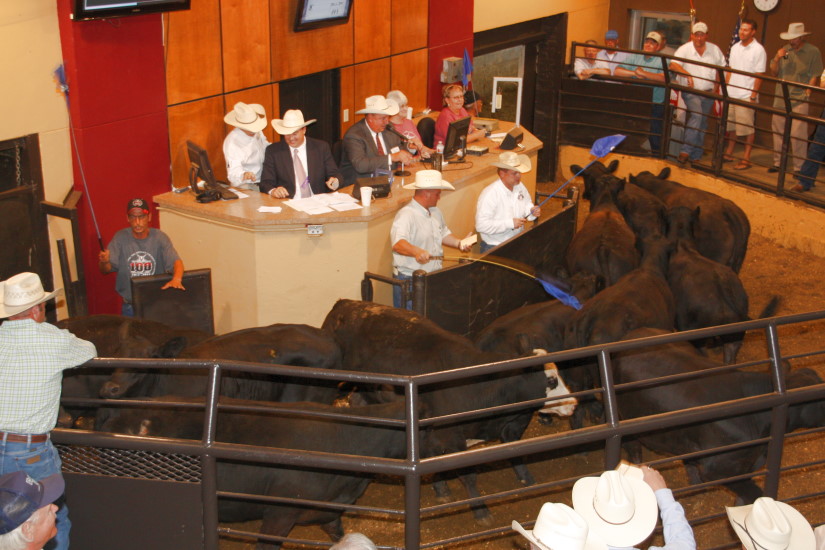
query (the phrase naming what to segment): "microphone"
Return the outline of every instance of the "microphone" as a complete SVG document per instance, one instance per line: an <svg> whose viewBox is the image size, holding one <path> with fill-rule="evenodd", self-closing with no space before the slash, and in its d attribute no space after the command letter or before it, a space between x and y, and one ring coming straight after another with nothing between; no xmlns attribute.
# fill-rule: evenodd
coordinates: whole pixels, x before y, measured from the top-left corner
<svg viewBox="0 0 825 550"><path fill-rule="evenodd" d="M388 123L386 127L385 126L385 131L388 131L393 134L400 138L403 142L407 142L411 138L409 138L395 129L392 123Z"/></svg>

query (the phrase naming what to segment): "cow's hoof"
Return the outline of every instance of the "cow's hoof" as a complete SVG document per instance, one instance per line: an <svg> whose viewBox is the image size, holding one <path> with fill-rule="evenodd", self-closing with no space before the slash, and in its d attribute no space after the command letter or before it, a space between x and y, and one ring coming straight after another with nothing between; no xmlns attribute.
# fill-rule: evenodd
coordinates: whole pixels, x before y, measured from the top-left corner
<svg viewBox="0 0 825 550"><path fill-rule="evenodd" d="M482 512L484 513L478 512L475 513L475 519L477 524L484 527L493 527L493 520L492 516L489 511L486 510Z"/></svg>

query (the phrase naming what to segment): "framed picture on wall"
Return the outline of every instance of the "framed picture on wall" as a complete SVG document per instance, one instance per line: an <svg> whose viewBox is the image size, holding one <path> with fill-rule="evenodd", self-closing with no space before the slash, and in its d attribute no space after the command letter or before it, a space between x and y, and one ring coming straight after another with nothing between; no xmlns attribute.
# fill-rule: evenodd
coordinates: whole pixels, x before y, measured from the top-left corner
<svg viewBox="0 0 825 550"><path fill-rule="evenodd" d="M644 10L631 10L630 19L630 27L628 48L642 50L645 35L652 31L657 31L665 38L666 46L672 51L663 51L662 53L671 53L690 39L690 15L686 13L659 12Z"/></svg>

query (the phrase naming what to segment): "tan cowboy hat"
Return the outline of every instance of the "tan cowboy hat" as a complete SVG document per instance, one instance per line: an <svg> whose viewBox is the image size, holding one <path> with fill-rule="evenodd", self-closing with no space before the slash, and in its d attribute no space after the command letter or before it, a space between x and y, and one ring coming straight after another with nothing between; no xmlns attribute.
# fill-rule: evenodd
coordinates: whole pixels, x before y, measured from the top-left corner
<svg viewBox="0 0 825 550"><path fill-rule="evenodd" d="M523 154L519 154L509 151L499 154L499 161L492 163L492 166L504 169L517 171L521 173L528 173L532 168L531 162L528 156Z"/></svg>
<svg viewBox="0 0 825 550"><path fill-rule="evenodd" d="M513 520L511 526L534 545L542 550L605 550L607 546L588 526L586 521L575 511L567 505L559 503L545 503L542 507L536 520L533 530L526 530L517 521Z"/></svg>
<svg viewBox="0 0 825 550"><path fill-rule="evenodd" d="M406 189L416 190L420 189L433 190L441 189L442 190L455 190L454 186L450 183L442 179L442 173L436 170L419 170L415 175L415 179L414 183L409 184L402 186Z"/></svg>
<svg viewBox="0 0 825 550"><path fill-rule="evenodd" d="M305 121L302 111L296 109L294 110L287 110L284 115L283 119L273 119L271 123L276 132L281 135L289 135L300 129L309 125L317 121L317 119L312 119L308 121Z"/></svg>
<svg viewBox="0 0 825 550"><path fill-rule="evenodd" d="M783 40L792 40L799 37L808 35L813 34L805 31L804 23L800 22L790 23L787 32L780 33L779 37Z"/></svg>
<svg viewBox="0 0 825 550"><path fill-rule="evenodd" d="M59 288L49 293L44 291L40 278L36 273L25 272L12 276L7 280L0 283L0 293L4 299L0 306L0 318L6 318L17 314L53 298L60 292Z"/></svg>
<svg viewBox="0 0 825 550"><path fill-rule="evenodd" d="M725 508L731 524L744 547L748 550L782 550L786 549L801 550L814 550L816 546L814 531L804 516L791 506L783 502L777 501L769 497L760 497L751 505Z"/></svg>
<svg viewBox="0 0 825 550"><path fill-rule="evenodd" d="M230 112L225 115L224 120L226 123L241 129L256 132L260 131L265 128L267 123L265 115L265 111L261 105L257 104L247 104L239 101Z"/></svg>
<svg viewBox="0 0 825 550"><path fill-rule="evenodd" d="M573 507L587 522L591 530L595 531L610 547L633 547L647 538L652 532L657 522L658 508L654 492L650 486L636 476L624 475L615 469L603 473L598 477L585 477L575 483L572 493Z"/></svg>
<svg viewBox="0 0 825 550"><path fill-rule="evenodd" d="M377 114L393 116L399 112L399 106L393 99L388 99L381 95L374 95L365 99L365 108L357 111L356 114Z"/></svg>

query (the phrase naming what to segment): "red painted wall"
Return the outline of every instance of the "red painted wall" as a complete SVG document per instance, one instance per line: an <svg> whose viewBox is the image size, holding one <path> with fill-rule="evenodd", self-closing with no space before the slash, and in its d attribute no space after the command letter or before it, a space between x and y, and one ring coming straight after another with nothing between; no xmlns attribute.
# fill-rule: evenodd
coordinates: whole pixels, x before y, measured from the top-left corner
<svg viewBox="0 0 825 550"><path fill-rule="evenodd" d="M441 96L442 84L439 79L442 68L442 60L447 57L463 57L465 47L472 58L473 50L473 16L474 0L453 0L448 3L438 0L430 0L429 9L429 36L428 40L429 54L429 69L428 104L431 109L439 111L442 107Z"/></svg>
<svg viewBox="0 0 825 550"><path fill-rule="evenodd" d="M58 0L58 16L64 62L69 88L71 122L77 142L74 159L75 188L85 192L80 163L82 168L104 245L108 244L114 233L127 225L126 204L131 197L143 197L151 201L151 196L167 191L171 184L168 129L167 125L164 56L161 16L156 14L95 21L74 21L70 19L72 0ZM119 313L119 298L114 290L114 275L99 274L97 256L100 249L88 201L80 205L82 253L86 270L89 313ZM152 223L157 228L157 215Z"/></svg>

